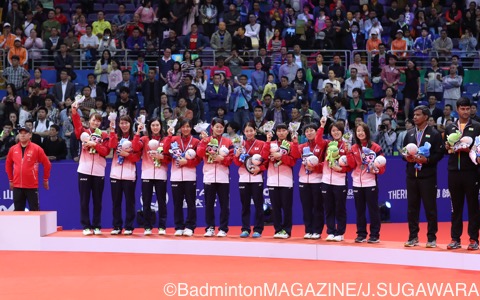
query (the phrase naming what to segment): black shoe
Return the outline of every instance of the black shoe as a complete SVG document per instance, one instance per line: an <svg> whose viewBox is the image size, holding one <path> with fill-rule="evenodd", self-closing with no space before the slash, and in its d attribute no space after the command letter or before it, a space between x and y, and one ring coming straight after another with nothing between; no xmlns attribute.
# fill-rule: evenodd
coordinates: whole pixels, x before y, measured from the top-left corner
<svg viewBox="0 0 480 300"><path fill-rule="evenodd" d="M380 241L380 239L376 237L370 237L367 241L367 243L373 243L371 244L375 243L379 243Z"/></svg>
<svg viewBox="0 0 480 300"><path fill-rule="evenodd" d="M355 243L363 243L367 241L366 238L366 237L361 236L357 236L356 240L355 238Z"/></svg>

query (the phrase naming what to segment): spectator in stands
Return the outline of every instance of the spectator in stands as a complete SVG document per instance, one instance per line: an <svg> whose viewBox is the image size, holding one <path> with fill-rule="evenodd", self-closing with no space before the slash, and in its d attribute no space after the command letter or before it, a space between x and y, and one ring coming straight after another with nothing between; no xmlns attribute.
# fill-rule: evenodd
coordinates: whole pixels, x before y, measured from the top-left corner
<svg viewBox="0 0 480 300"><path fill-rule="evenodd" d="M359 50L364 50L365 48L365 38L363 34L359 31L359 24L355 22L350 26L349 32L345 32L343 43L344 47L343 48L350 51Z"/></svg>
<svg viewBox="0 0 480 300"><path fill-rule="evenodd" d="M55 124L47 119L48 110L44 107L43 106L37 109L37 119L33 124L33 132L38 134L41 137L42 143L45 136L46 138L49 134L49 132L50 126Z"/></svg>
<svg viewBox="0 0 480 300"><path fill-rule="evenodd" d="M44 8L43 4L39 1L38 1L35 7L35 11L33 19L35 20L36 24L38 24L39 25L38 32L41 37L42 35L42 25L48 18L48 10L44 9Z"/></svg>
<svg viewBox="0 0 480 300"><path fill-rule="evenodd" d="M118 68L120 68L120 63L116 60L112 59L111 64L111 71L108 75L108 86L106 89L106 93L108 94L116 89L117 85L122 81L122 71Z"/></svg>
<svg viewBox="0 0 480 300"><path fill-rule="evenodd" d="M345 80L345 76L346 72L345 73L345 68L342 64L340 56L341 55L335 54L333 58L333 64L329 66L329 70L333 70L335 75L335 80L339 81L342 85L343 84Z"/></svg>
<svg viewBox="0 0 480 300"><path fill-rule="evenodd" d="M181 64L181 69L184 75L184 76L188 75L192 76L192 80L196 72L195 68L195 64L191 56L192 55L190 51L189 50L185 50L183 54L183 58Z"/></svg>
<svg viewBox="0 0 480 300"><path fill-rule="evenodd" d="M168 129L168 121L173 120L174 118L173 109L169 107L165 107L164 109L163 107L163 114L162 112L163 119L161 127L162 127L164 131L167 131Z"/></svg>
<svg viewBox="0 0 480 300"><path fill-rule="evenodd" d="M445 18L447 22L447 26L448 36L452 38L459 38L460 36L460 25L462 18L462 12L457 6L457 4L454 0L451 4L451 8L445 13Z"/></svg>
<svg viewBox="0 0 480 300"><path fill-rule="evenodd" d="M443 99L443 83L439 80L443 75L443 71L438 65L438 60L435 56L430 59L431 67L427 69L424 76L425 88L425 93L429 98L432 94L440 103Z"/></svg>
<svg viewBox="0 0 480 300"><path fill-rule="evenodd" d="M79 44L81 49L83 50L82 53L82 59L86 61L92 66L96 63L96 59L97 51L99 44L99 40L97 36L92 34L92 26L88 25L86 28L86 34L81 36Z"/></svg>
<svg viewBox="0 0 480 300"><path fill-rule="evenodd" d="M255 50L259 48L260 40L260 33L261 27L260 23L257 23L257 17L252 13L250 14L249 15L249 23L245 25L245 36L246 36L250 38L252 42L252 46Z"/></svg>
<svg viewBox="0 0 480 300"><path fill-rule="evenodd" d="M144 50L145 48L145 40L141 35L140 37L140 32L138 28L135 28L133 31L132 36L128 37L126 43L127 49L131 51L130 52L132 56L136 56L140 54L140 52Z"/></svg>
<svg viewBox="0 0 480 300"><path fill-rule="evenodd" d="M109 50L112 57L114 57L116 53L117 47L116 49L117 42L113 36L111 30L107 28L103 33L103 37L100 39L99 44L98 51L100 51Z"/></svg>
<svg viewBox="0 0 480 300"><path fill-rule="evenodd" d="M82 91L82 95L85 96L85 100L80 104L79 109L82 113L82 115L88 118L90 115L90 111L95 108L95 98L91 96L92 90L91 86L86 85L88 86L83 87Z"/></svg>
<svg viewBox="0 0 480 300"><path fill-rule="evenodd" d="M350 64L349 67L350 73L352 68L358 69L357 70L357 76L360 80L366 82L364 81L368 78L369 72L367 66L361 62L362 58L361 53L357 52L354 55L354 59L353 63Z"/></svg>
<svg viewBox="0 0 480 300"><path fill-rule="evenodd" d="M262 103L263 111L263 116L264 118L266 114L272 107L273 109L273 97L269 94L265 94L265 97L264 95Z"/></svg>
<svg viewBox="0 0 480 300"><path fill-rule="evenodd" d="M405 59L407 56L407 44L406 40L403 39L403 32L402 30L398 30L395 36L396 38L392 41L391 46L391 50L393 55L400 59Z"/></svg>
<svg viewBox="0 0 480 300"><path fill-rule="evenodd" d="M393 154L393 147L395 144L397 136L395 131L392 128L392 120L388 118L387 118L383 120L381 124L378 128L378 133L376 136L376 142L381 146L385 156L392 156Z"/></svg>
<svg viewBox="0 0 480 300"><path fill-rule="evenodd" d="M443 28L444 22L445 24L445 19L441 16L443 15L442 11L438 11L434 6L430 10L430 15L428 16L427 23L430 34L431 33L436 36L438 36Z"/></svg>
<svg viewBox="0 0 480 300"><path fill-rule="evenodd" d="M399 108L399 103L397 99L395 97L395 93L396 91L391 87L387 87L386 91L385 89L386 95L381 101L383 104L385 108L392 107L394 110L392 118L395 120L397 119L397 115Z"/></svg>
<svg viewBox="0 0 480 300"><path fill-rule="evenodd" d="M138 105L133 99L129 98L129 94L130 92L127 87L123 87L121 88L120 89L120 98L115 104L115 109L118 115L118 117L121 117L127 115L133 120L134 120L136 115L137 115Z"/></svg>
<svg viewBox="0 0 480 300"><path fill-rule="evenodd" d="M32 136L31 141L36 144L40 146L41 146L42 142L42 139L39 134L32 132ZM32 131L34 127L33 126L34 122L33 119L27 119L29 120L25 121L25 127L30 129L30 131Z"/></svg>
<svg viewBox="0 0 480 300"><path fill-rule="evenodd" d="M97 80L97 85L102 88L103 91L107 91L108 89L109 84L108 80L108 76L112 70L112 58L109 50L103 50L101 58L97 61L95 66L94 73L97 77L96 82Z"/></svg>
<svg viewBox="0 0 480 300"><path fill-rule="evenodd" d="M156 15L156 13L152 7L152 1L150 0L144 0L142 5L135 11L135 14L138 14L140 17L140 21L144 26L145 29L153 25L154 20Z"/></svg>
<svg viewBox="0 0 480 300"><path fill-rule="evenodd" d="M182 34L183 26L186 17L188 16L189 8L184 0L179 0L177 1L176 1L172 4L170 6L168 17L170 19L170 23L173 25L171 29L177 32L181 35ZM205 29L204 32L207 36L211 36L211 32L210 34L206 34Z"/></svg>
<svg viewBox="0 0 480 300"><path fill-rule="evenodd" d="M54 100L54 96L50 94L45 96L45 107L47 110L47 118L51 123L56 124L60 124L59 117L60 112L59 109L53 106Z"/></svg>
<svg viewBox="0 0 480 300"><path fill-rule="evenodd" d="M234 121L241 126L238 127L242 128L244 124L248 122L250 118L249 104L252 100L252 95L253 89L252 85L248 83L248 77L245 75L241 75L238 80L234 81L237 85L234 90L233 93L232 101L230 101L230 110L234 112Z"/></svg>
<svg viewBox="0 0 480 300"><path fill-rule="evenodd" d="M14 46L8 51L8 55L7 58L10 65L12 65L12 57L15 56L19 57L19 65L23 67L26 67L28 62L28 54L26 49L22 46L21 40L18 36L14 41Z"/></svg>
<svg viewBox="0 0 480 300"><path fill-rule="evenodd" d="M444 77L439 77L439 80L442 81L444 91L443 98L445 104L449 104L456 108L456 101L461 97L461 93L462 77L457 74L457 69L455 65L451 65L449 69L449 74Z"/></svg>
<svg viewBox="0 0 480 300"><path fill-rule="evenodd" d="M354 88L352 92L352 96L349 100L348 103L347 108L349 127L351 128L355 128L355 122L357 118L361 118L362 122L364 122L364 116L367 112L368 109L365 100L362 100L361 95L362 97L362 90L359 88Z"/></svg>
<svg viewBox="0 0 480 300"><path fill-rule="evenodd" d="M57 31L57 34L61 29L61 25L55 18L55 13L53 10L48 12L48 19L42 23L41 22L42 34L42 38L45 42L46 41L48 40L51 34L51 31L54 27Z"/></svg>
<svg viewBox="0 0 480 300"><path fill-rule="evenodd" d="M452 55L451 60L452 65L455 65L457 67L457 71L458 75L464 77L464 69L462 65L460 65L460 59L458 55ZM480 8L479 11L480 13Z"/></svg>
<svg viewBox="0 0 480 300"><path fill-rule="evenodd" d="M196 86L200 93L200 98L203 100L201 101L205 101L205 92L207 88L208 80L207 76L202 68L196 68L196 74L193 80L192 84Z"/></svg>
<svg viewBox="0 0 480 300"><path fill-rule="evenodd" d="M15 35L11 33L11 25L8 23L4 23L3 28L3 33L4 34L0 35L0 48L4 49L7 51L11 48L15 47L14 46L14 42L16 38L16 36Z"/></svg>
<svg viewBox="0 0 480 300"><path fill-rule="evenodd" d="M289 85L295 78L296 74L296 73L299 68L299 67L295 62L293 53L288 53L287 56L287 61L280 68L279 73L279 77L286 77L288 80Z"/></svg>
<svg viewBox="0 0 480 300"><path fill-rule="evenodd" d="M0 160L4 160L6 157L11 147L16 144L15 135L13 131L14 127L13 122L9 121L5 121L3 125L3 129L1 133L0 134Z"/></svg>
<svg viewBox="0 0 480 300"><path fill-rule="evenodd" d="M326 92L326 86L327 84L331 84L332 86L332 92L335 97L339 95L340 94L342 90L340 81L336 78L334 70L329 70L328 73L328 79L324 80L323 83L323 89L325 94Z"/></svg>
<svg viewBox="0 0 480 300"><path fill-rule="evenodd" d="M118 6L118 14L114 15L112 22L112 23L117 25L119 30L123 31L126 29L127 25L130 21L131 20L131 16L130 15L125 13L125 8L126 10L125 4L121 3Z"/></svg>
<svg viewBox="0 0 480 300"><path fill-rule="evenodd" d="M384 92L388 87L392 87L394 90L398 90L398 85L400 81L400 72L398 68L396 67L397 57L394 55L390 55L388 59L388 65L384 66L381 73L381 78L383 82L383 86L382 88Z"/></svg>
<svg viewBox="0 0 480 300"><path fill-rule="evenodd" d="M116 87L116 92L118 100L120 97L120 90L123 86L124 87L128 88L129 92L129 98L136 99L137 83L132 80L131 79L131 75L129 70L125 68L122 72L122 80Z"/></svg>
<svg viewBox="0 0 480 300"><path fill-rule="evenodd" d="M465 31L461 38L459 42L459 46L462 51L467 52L462 54L462 58L463 64L465 68L471 68L473 65L475 58L477 55L476 48L478 40L473 36L471 29L465 29Z"/></svg>
<svg viewBox="0 0 480 300"><path fill-rule="evenodd" d="M87 26L89 26L84 15L80 16L79 20L75 26L74 28L75 32L75 34L78 38L79 39L84 35L87 33Z"/></svg>
<svg viewBox="0 0 480 300"><path fill-rule="evenodd" d="M383 32L383 27L381 23L377 18L373 18L372 21L372 25L368 32L370 37L371 36L374 34L378 34L376 35L381 36Z"/></svg>
<svg viewBox="0 0 480 300"><path fill-rule="evenodd" d="M52 88L52 94L54 97L55 102L58 107L63 108L65 107L65 103L67 100L74 101L75 95L75 85L69 81L68 76L68 71L64 69L60 71L60 81L56 83Z"/></svg>
<svg viewBox="0 0 480 300"><path fill-rule="evenodd" d="M173 54L179 54L181 49L183 49L181 41L177 38L177 34L175 31L171 30L170 29L169 36L167 39L163 39L160 49L165 49L169 48Z"/></svg>
<svg viewBox="0 0 480 300"><path fill-rule="evenodd" d="M416 103L421 93L420 86L420 73L417 68L416 63L412 60L408 60L407 67L404 71L400 71L405 74L405 86L403 90L403 93L405 105L404 109L405 117L407 118L411 117L409 115L411 103L412 99Z"/></svg>
<svg viewBox="0 0 480 300"><path fill-rule="evenodd" d="M208 44L206 43L206 39L209 39L209 36L205 36L201 33L198 32L198 25L194 23L194 24L191 25L191 32L184 36L183 41L183 45L185 50L188 50L195 53L203 51L203 50Z"/></svg>
<svg viewBox="0 0 480 300"><path fill-rule="evenodd" d="M299 44L295 44L293 48L293 59L299 68L303 68L305 71L308 67L307 59L306 55L301 53L301 48Z"/></svg>
<svg viewBox="0 0 480 300"><path fill-rule="evenodd" d="M169 99L169 103L170 107L175 107L176 100L179 94L179 90L183 81L183 74L181 71L181 64L178 62L174 62L172 68L167 74L167 78L166 82L167 86L167 94Z"/></svg>
<svg viewBox="0 0 480 300"><path fill-rule="evenodd" d="M279 98L282 100L282 105L286 110L288 114L294 106L295 107L297 102L296 91L291 87L287 77L282 75L281 79L281 83L280 87L276 90L275 94L274 99Z"/></svg>
<svg viewBox="0 0 480 300"><path fill-rule="evenodd" d="M212 49L216 51L216 55L221 56L227 56L230 51L232 48L232 38L231 33L226 30L226 25L224 22L220 22L218 26L218 30L212 34L210 41L210 45Z"/></svg>
<svg viewBox="0 0 480 300"><path fill-rule="evenodd" d="M443 115L443 113L441 109L437 107L437 99L433 95L428 98L428 106L430 113L431 116L436 120Z"/></svg>
<svg viewBox="0 0 480 300"><path fill-rule="evenodd" d="M443 60L447 60L450 58L452 49L453 49L453 43L450 37L447 36L447 34L446 30L441 30L441 36L433 42L433 50L437 52L438 56Z"/></svg>
<svg viewBox="0 0 480 300"><path fill-rule="evenodd" d="M312 109L310 109L310 104L308 99L303 99L301 102L301 107L299 111L303 119L304 118L310 116L313 122L318 123L319 123L320 119L320 116Z"/></svg>
<svg viewBox="0 0 480 300"><path fill-rule="evenodd" d="M44 149L45 153L50 161L56 161L61 160L66 158L67 154L67 148L66 144L64 140L57 135L59 135L60 127L55 124L51 124L49 132L49 136L44 138L42 145L43 150Z"/></svg>
<svg viewBox="0 0 480 300"><path fill-rule="evenodd" d="M2 74L2 78L6 81L7 84L10 83L14 85L16 90L19 95L23 94L24 88L30 79L30 75L24 68L19 65L19 57L15 55L11 57L11 66L5 68Z"/></svg>
<svg viewBox="0 0 480 300"><path fill-rule="evenodd" d="M193 113L193 123L196 124L200 121L205 119L204 106L202 99L199 96L199 92L195 85L191 84L187 86L187 96L186 98L187 102Z"/></svg>
<svg viewBox="0 0 480 300"><path fill-rule="evenodd" d="M37 67L34 71L34 76L27 84L29 96L29 98L32 93L35 93L34 89L37 89L36 94L36 96L40 96L44 97L47 94L48 90L48 82L44 79L42 77L42 72L41 68Z"/></svg>
<svg viewBox="0 0 480 300"><path fill-rule="evenodd" d="M9 23L10 23L14 30L17 28L21 28L24 18L24 16L21 10L19 10L19 6L18 2L15 0L11 2L11 8L8 12L4 11L6 15L6 17L5 21Z"/></svg>
<svg viewBox="0 0 480 300"><path fill-rule="evenodd" d="M160 98L160 105L153 111L151 119L160 118L163 122L165 119L163 113L165 108L169 108L168 103L168 98L166 94L165 93L161 93Z"/></svg>
<svg viewBox="0 0 480 300"><path fill-rule="evenodd" d="M93 34L98 36L101 37L107 28L111 30L111 26L110 22L105 20L104 18L105 16L103 11L98 11L97 14L97 21L93 22L92 26L92 30Z"/></svg>
<svg viewBox="0 0 480 300"><path fill-rule="evenodd" d="M280 51L282 47L286 47L286 43L281 34L281 32L279 28L275 28L274 31L273 36L269 41L267 45L267 47L268 51L272 53L273 60L277 59L280 54Z"/></svg>
<svg viewBox="0 0 480 300"><path fill-rule="evenodd" d="M169 48L165 48L162 57L160 57L157 64L159 69L159 74L161 81L162 85L166 84L167 80L167 73L172 69L174 62L174 61L171 56L172 52L173 51Z"/></svg>
<svg viewBox="0 0 480 300"><path fill-rule="evenodd" d="M396 34L398 31L402 31L402 33L409 30L409 26L406 22L405 19L405 15L402 11L402 13L400 13L398 19L391 27L390 34L390 38L393 40L395 38Z"/></svg>
<svg viewBox="0 0 480 300"><path fill-rule="evenodd" d="M11 83L6 85L6 94L2 99L1 103L0 104L0 117L4 115L5 119L8 118L9 114L12 112L18 113L21 103L21 97L17 95L16 87Z"/></svg>
<svg viewBox="0 0 480 300"><path fill-rule="evenodd" d="M34 28L30 31L30 35L26 40L24 46L29 52L28 58L29 60L29 67L31 67L33 63L31 62L34 60L38 60L42 58L42 54L40 50L44 49L44 44L42 40L42 39L37 36L37 32Z"/></svg>
<svg viewBox="0 0 480 300"><path fill-rule="evenodd" d="M282 102L283 102L281 98L276 98L273 102L273 108L269 109L266 114L265 119L267 121L275 121L275 124L287 123L289 120L288 114L286 110L282 107Z"/></svg>
<svg viewBox="0 0 480 300"><path fill-rule="evenodd" d="M261 99L264 91L265 86L267 83L267 79L268 75L267 74L263 69L263 65L261 61L256 60L255 67L255 69L250 76L250 81L252 85L253 91L253 92L252 96L254 100Z"/></svg>
<svg viewBox="0 0 480 300"><path fill-rule="evenodd" d="M55 10L55 20L56 20L60 23L61 27L60 31L62 32L66 32L68 23L68 20L66 16L63 12L63 8L59 6L56 6L54 12Z"/></svg>
<svg viewBox="0 0 480 300"><path fill-rule="evenodd" d="M398 22L400 15L403 11L402 10L398 8L398 4L396 0L392 0L391 5L391 6L387 11L386 16L388 20L391 24Z"/></svg>
<svg viewBox="0 0 480 300"><path fill-rule="evenodd" d="M229 10L223 14L223 21L226 26L226 30L231 34L229 35L233 35L236 29L241 25L240 18L240 14L238 10L236 5L232 3L232 4L229 5ZM220 21L219 26L220 28L220 23L223 23L221 22Z"/></svg>
<svg viewBox="0 0 480 300"><path fill-rule="evenodd" d="M405 137L408 131L414 127L414 125L412 119L406 119L405 122L405 130L398 133L397 138L396 145L396 149L398 152L402 151Z"/></svg>
<svg viewBox="0 0 480 300"><path fill-rule="evenodd" d="M210 72L210 76L212 79L215 74L223 73L228 80L230 80L232 75L232 74L229 67L225 66L225 58L220 56L220 57L217 58L217 62L215 66L211 68Z"/></svg>
<svg viewBox="0 0 480 300"><path fill-rule="evenodd" d="M206 2L200 6L200 18L203 25L204 34L207 36L211 37L215 30L215 25L216 27L218 17L218 13L217 6L213 4L212 5L212 0L206 0Z"/></svg>
<svg viewBox="0 0 480 300"><path fill-rule="evenodd" d="M373 137L377 135L377 132L379 127L382 123L384 119L388 118L388 117L384 112L383 113L384 109L383 103L379 101L375 103L374 109L374 113L369 115L367 118L367 124Z"/></svg>
<svg viewBox="0 0 480 300"><path fill-rule="evenodd" d="M133 17L133 19L129 22L127 24L125 30L126 34L126 38L132 36L134 28L138 28L140 32L140 35L143 35L145 31L144 25L140 22L140 17L138 14L134 14Z"/></svg>
<svg viewBox="0 0 480 300"><path fill-rule="evenodd" d="M304 69L303 68L299 68L296 73L295 79L291 82L290 87L292 87L296 93L296 98L299 100L296 102L300 103L303 99L308 99L309 95L308 96L309 88L309 84L306 79L306 73Z"/></svg>
<svg viewBox="0 0 480 300"><path fill-rule="evenodd" d="M243 58L239 56L238 52L235 48L231 50L231 55L226 58L225 60L225 64L227 64L229 69L230 69L231 75L231 76L236 77L240 75L242 71L242 67L245 63L244 59Z"/></svg>
<svg viewBox="0 0 480 300"><path fill-rule="evenodd" d="M245 36L245 28L241 26L239 26L237 30L234 34L232 42L232 48L236 48L240 53L242 56L246 56L246 51L248 51L252 49L252 41L249 37Z"/></svg>
<svg viewBox="0 0 480 300"><path fill-rule="evenodd" d="M453 106L450 104L445 104L443 111L443 114L439 117L434 120L436 120L437 128L438 131L443 133L448 124L448 122L455 122L456 120L452 115L453 110Z"/></svg>
<svg viewBox="0 0 480 300"><path fill-rule="evenodd" d="M60 49L60 53L54 57L54 66L56 70L57 76L57 81L60 81L60 75L62 70L66 70L67 71L69 75L73 73L74 60L72 55L70 55L67 51L67 45L65 44L61 44L59 48Z"/></svg>
<svg viewBox="0 0 480 300"><path fill-rule="evenodd" d="M138 56L137 61L134 62L132 66L131 71L132 80L136 83L137 87L141 87L142 84L144 80L145 81L149 70L149 66L144 60L144 54L139 52Z"/></svg>
<svg viewBox="0 0 480 300"><path fill-rule="evenodd" d="M344 99L349 99L353 97L352 93L355 88L359 88L363 93L365 91L365 87L364 82L361 78L358 78L357 74L358 70L355 68L351 68L350 71L350 78L348 78L345 82L345 86L343 94Z"/></svg>
<svg viewBox="0 0 480 300"><path fill-rule="evenodd" d="M255 138L262 141L266 141L266 136L264 131L260 129L266 122L264 118L264 111L263 113L264 108L262 106L258 105L254 108L253 118L249 121L254 123L255 125L255 129L256 131Z"/></svg>
<svg viewBox="0 0 480 300"><path fill-rule="evenodd" d="M220 74L215 74L213 77L213 83L208 85L205 94L206 100L208 101L209 113L211 117L215 115L219 107L223 107L227 104L228 88L221 84L221 78Z"/></svg>
<svg viewBox="0 0 480 300"><path fill-rule="evenodd" d="M90 87L91 91L91 93L90 94L92 98L101 97L104 99L105 99L105 92L104 88L100 85L97 84L95 74L91 73L90 72L87 76L88 86Z"/></svg>
<svg viewBox="0 0 480 300"><path fill-rule="evenodd" d="M24 33L27 38L30 37L31 30L36 29L37 29L38 25L33 19L33 12L30 10L29 9L26 13L26 17L24 22L22 24L21 28L23 29Z"/></svg>
<svg viewBox="0 0 480 300"><path fill-rule="evenodd" d="M78 23L81 16L84 15L81 5L77 5L75 8L75 11L71 14L71 18L70 22L72 28L73 27ZM120 5L122 5L121 3Z"/></svg>
<svg viewBox="0 0 480 300"><path fill-rule="evenodd" d="M328 66L323 64L323 55L319 52L316 57L316 63L310 67L312 78L311 86L313 94L312 103L312 108L319 111L319 103L323 98L323 94L321 90L324 88L323 84L324 80L328 79Z"/></svg>
<svg viewBox="0 0 480 300"><path fill-rule="evenodd" d="M433 47L433 43L431 39L428 35L428 28L424 27L421 32L421 36L416 39L414 43L413 48L415 51L415 55L417 59L420 58L424 58L428 57Z"/></svg>
<svg viewBox="0 0 480 300"><path fill-rule="evenodd" d="M124 32L120 30L116 24L112 24L111 36L111 40L115 42L115 47L117 51L117 54L123 55L125 48L125 43ZM158 48L158 42L156 48L157 50ZM121 50L123 51L118 51Z"/></svg>
<svg viewBox="0 0 480 300"><path fill-rule="evenodd" d="M48 55L53 58L55 54L56 56L57 51L60 50L60 45L64 43L62 38L59 35L59 31L55 28L51 28L50 32L50 36L45 40L45 47L48 51Z"/></svg>
<svg viewBox="0 0 480 300"><path fill-rule="evenodd" d="M472 101L471 104L470 115L470 119L474 120L478 122L480 122L480 118L477 114L477 105L476 103Z"/></svg>
<svg viewBox="0 0 480 300"><path fill-rule="evenodd" d="M149 68L148 73L147 80L143 81L141 85L142 89L142 94L144 98L144 106L147 110L149 117L153 113L154 109L159 105L159 101L162 88L159 81L155 78L156 76L156 70L153 68Z"/></svg>
<svg viewBox="0 0 480 300"><path fill-rule="evenodd" d="M193 118L193 111L187 108L187 102L185 98L182 97L178 99L177 106L174 111L174 118L176 118L180 120L178 121L185 120L185 119L192 120Z"/></svg>

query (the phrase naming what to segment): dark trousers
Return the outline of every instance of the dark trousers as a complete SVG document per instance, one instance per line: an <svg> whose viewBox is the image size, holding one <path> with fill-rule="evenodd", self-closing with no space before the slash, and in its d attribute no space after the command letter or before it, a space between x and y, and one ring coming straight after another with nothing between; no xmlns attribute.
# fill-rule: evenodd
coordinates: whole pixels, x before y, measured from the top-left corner
<svg viewBox="0 0 480 300"><path fill-rule="evenodd" d="M81 224L84 229L101 228L102 199L104 188L104 177L88 175L84 174L78 173L78 183L80 198L80 212ZM93 201L93 222L90 221L90 196Z"/></svg>
<svg viewBox="0 0 480 300"><path fill-rule="evenodd" d="M325 222L324 207L323 199L321 191L321 183L307 184L309 183L299 183L299 189L300 195L303 211L303 219L305 226L305 233L314 233L321 234L323 230Z"/></svg>
<svg viewBox="0 0 480 300"><path fill-rule="evenodd" d="M450 193L452 206L451 223L451 239L461 243L460 239L463 231L463 212L465 199L466 197L468 212L468 234L470 238L478 242L479 234L479 204L478 195L479 191L477 170L472 171L452 172L448 172L448 186Z"/></svg>
<svg viewBox="0 0 480 300"><path fill-rule="evenodd" d="M419 216L421 203L423 202L424 207L428 224L427 235L428 241L432 241L436 240L436 234L438 230L437 211L436 195L437 193L437 179L435 175L434 177L424 178L415 178L407 177L406 182L407 191L408 211L407 215L409 230L409 240L418 238L419 228Z"/></svg>
<svg viewBox="0 0 480 300"><path fill-rule="evenodd" d="M174 210L174 216L175 230L184 230L185 228L190 229L193 231L196 227L197 216L196 209L196 181L185 181L183 182L172 182L171 184L173 200ZM185 221L184 216L183 206L184 198L187 205L187 217Z"/></svg>
<svg viewBox="0 0 480 300"><path fill-rule="evenodd" d="M366 238L368 234L367 229L366 210L368 206L368 209L370 221L370 238L379 238L380 234L381 223L380 216L380 211L378 203L378 187L353 187L356 211L357 227L357 236Z"/></svg>
<svg viewBox="0 0 480 300"><path fill-rule="evenodd" d="M336 236L345 234L346 229L347 215L346 208L347 186L338 186L322 183L322 191L325 208L326 219L327 229L327 234Z"/></svg>
<svg viewBox="0 0 480 300"><path fill-rule="evenodd" d="M166 180L162 180L142 179L142 199L143 203L144 225L144 229L152 229L151 218L152 213L151 206L153 195L153 190L155 187L155 191L158 205L158 210L159 222L158 228L166 229L167 210L166 203L166 198L167 190L166 186L167 182Z"/></svg>
<svg viewBox="0 0 480 300"><path fill-rule="evenodd" d="M264 227L264 217L263 206L264 202L263 193L263 182L257 183L249 183L239 182L240 198L242 205L242 232L244 231L251 232L250 226L251 218L251 200L253 199L254 204L255 208L255 218L254 227L253 231L262 234Z"/></svg>
<svg viewBox="0 0 480 300"><path fill-rule="evenodd" d="M125 194L125 207L126 211L125 224L125 230L134 230L135 208L135 192L136 180L127 180L111 179L111 191L113 203L113 229L122 229L123 225L122 214L122 199Z"/></svg>
<svg viewBox="0 0 480 300"><path fill-rule="evenodd" d="M292 224L292 217L293 195L293 188L287 187L269 187L269 194L272 207L274 227L276 233L285 230L291 236ZM281 216L283 211L283 217Z"/></svg>
<svg viewBox="0 0 480 300"><path fill-rule="evenodd" d="M215 202L217 194L218 196L218 201L220 205L220 223L219 230L224 230L222 231L228 232L228 227L230 210L229 203L230 205L229 184L227 183L204 183L205 199L205 213L206 229L211 228L215 228Z"/></svg>
<svg viewBox="0 0 480 300"><path fill-rule="evenodd" d="M13 193L14 211L25 211L27 201L28 201L29 211L39 211L38 188L13 188Z"/></svg>

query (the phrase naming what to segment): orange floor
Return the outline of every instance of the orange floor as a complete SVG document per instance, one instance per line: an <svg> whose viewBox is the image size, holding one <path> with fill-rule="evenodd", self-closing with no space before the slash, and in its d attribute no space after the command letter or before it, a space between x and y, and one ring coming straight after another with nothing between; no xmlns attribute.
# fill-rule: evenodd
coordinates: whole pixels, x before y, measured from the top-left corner
<svg viewBox="0 0 480 300"><path fill-rule="evenodd" d="M314 299L311 293L303 297L293 297L310 286L312 292L330 295L329 299L347 299L347 290L343 290L343 298L338 289L335 294L327 288L336 285L353 288L348 293L364 295L377 292L384 299L413 299L407 295L418 290L419 285L438 283L464 283L469 293L473 286L480 291L480 272L368 264L297 260L219 257L131 254L90 253L14 252L0 252L1 261L0 276L0 299L5 300L40 299L71 300L80 299L84 300L133 299L196 299L196 297L166 297L164 288L171 292L170 283L177 284L181 283L188 284L188 288L210 285L227 286L250 285L277 284L277 297L248 297L250 299ZM466 299L461 292L459 297L453 297L443 289L440 295L430 299ZM201 299L243 299L247 297L221 297L209 296ZM372 295L365 297L353 297L357 299L373 299ZM287 289L280 294L283 283ZM428 299L421 294L416 299Z"/></svg>

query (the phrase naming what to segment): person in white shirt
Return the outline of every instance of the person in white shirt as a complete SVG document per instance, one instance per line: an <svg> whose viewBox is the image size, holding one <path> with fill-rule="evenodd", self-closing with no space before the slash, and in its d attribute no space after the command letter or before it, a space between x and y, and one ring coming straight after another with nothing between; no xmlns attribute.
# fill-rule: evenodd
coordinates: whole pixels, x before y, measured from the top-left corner
<svg viewBox="0 0 480 300"><path fill-rule="evenodd" d="M249 22L250 23L245 26L245 36L249 37L252 41L252 46L254 49L258 49L260 38L260 33L261 25L257 23L257 18L254 14L250 14L249 17Z"/></svg>
<svg viewBox="0 0 480 300"><path fill-rule="evenodd" d="M329 83L333 85L333 92L335 97L339 95L341 92L341 83L337 80L335 78L335 73L333 70L329 70L328 75L328 79L324 80L323 83L322 91L324 94L325 87L327 83Z"/></svg>
<svg viewBox="0 0 480 300"><path fill-rule="evenodd" d="M88 60L91 62L96 62L95 59L97 50L99 46L99 40L97 36L92 34L92 26L88 25L86 28L86 32L87 33L82 36L81 36L79 44L81 49L83 50L82 53L82 60Z"/></svg>
<svg viewBox="0 0 480 300"><path fill-rule="evenodd" d="M344 94L344 98L353 98L353 97L352 93L354 88L360 88L362 91L362 93L365 92L365 88L364 81L357 77L357 69L355 68L351 68L350 73L351 77L346 80L345 83Z"/></svg>
<svg viewBox="0 0 480 300"><path fill-rule="evenodd" d="M48 120L47 119L48 110L44 107L40 107L37 111L37 121L34 122L33 127L33 132L36 133L41 136L43 142L43 138L49 136L49 133L50 127L53 123Z"/></svg>

